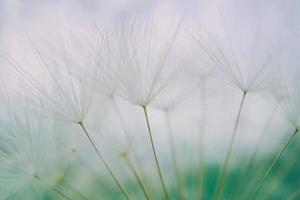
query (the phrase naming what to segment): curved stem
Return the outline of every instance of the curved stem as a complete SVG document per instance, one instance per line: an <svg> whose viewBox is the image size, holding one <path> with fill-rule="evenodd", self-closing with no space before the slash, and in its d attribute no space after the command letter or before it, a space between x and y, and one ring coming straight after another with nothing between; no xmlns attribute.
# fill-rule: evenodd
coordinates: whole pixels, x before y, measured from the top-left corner
<svg viewBox="0 0 300 200"><path fill-rule="evenodd" d="M171 152L172 161L174 173L175 174L176 182L178 193L178 199L183 199L182 189L181 180L180 169L178 161L176 154L176 147L174 139L173 132L170 119L169 112L167 109L165 112L165 116L167 124L167 128L170 142Z"/></svg>
<svg viewBox="0 0 300 200"><path fill-rule="evenodd" d="M125 157L125 159L127 164L131 171L135 177L142 190L144 194L147 199L148 200L152 200L150 196L142 179L139 174L135 168L133 164L127 154Z"/></svg>
<svg viewBox="0 0 300 200"><path fill-rule="evenodd" d="M170 199L166 188L162 174L158 160L157 155L154 144L152 136L152 134L149 121L147 110L146 106L142 106L144 113L147 125L148 132L151 144L152 150L155 160L155 162L159 177L162 188L164 193L165 199Z"/></svg>
<svg viewBox="0 0 300 200"><path fill-rule="evenodd" d="M62 192L55 187L51 185L46 182L41 178L40 177L39 175L35 175L34 177L42 183L48 187L60 196L67 200L72 200L72 199Z"/></svg>
<svg viewBox="0 0 300 200"><path fill-rule="evenodd" d="M221 199L222 191L223 193L224 184L227 173L231 158L235 141L238 127L241 115L243 106L246 98L247 92L244 91L243 94L241 102L239 106L239 107L236 120L235 121L234 127L229 146L226 157L225 162L223 167L217 184L216 191L216 200L220 200Z"/></svg>
<svg viewBox="0 0 300 200"><path fill-rule="evenodd" d="M127 200L130 200L129 196L113 172L111 168L104 158L104 157L101 153L99 149L98 149L96 145L93 141L86 129L82 121L78 123L80 125L85 134L89 140L92 146L99 157L103 163L105 167L108 171L111 176L119 189L124 196Z"/></svg>
<svg viewBox="0 0 300 200"><path fill-rule="evenodd" d="M298 129L295 129L295 130L292 135L291 135L286 143L282 146L281 150L280 150L270 166L264 175L262 179L258 185L253 195L253 196L252 200L255 200L263 185L266 179L269 175L273 168L277 163L288 146L296 135L298 131Z"/></svg>

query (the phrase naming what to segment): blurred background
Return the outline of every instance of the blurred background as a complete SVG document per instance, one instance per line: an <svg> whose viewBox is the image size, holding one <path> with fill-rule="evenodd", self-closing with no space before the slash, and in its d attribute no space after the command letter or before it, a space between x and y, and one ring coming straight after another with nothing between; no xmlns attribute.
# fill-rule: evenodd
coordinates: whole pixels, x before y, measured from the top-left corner
<svg viewBox="0 0 300 200"><path fill-rule="evenodd" d="M260 62L261 55L271 54L275 57L273 65L269 70L276 82L278 76L276 67L289 68L284 63L297 67L299 47L300 15L300 2L296 0L279 1L239 0L204 1L196 0L89 0L26 0L0 0L0 50L17 48L28 40L40 41L49 40L53 34L64 33L69 30L83 33L97 25L118 23L128 16L133 15L142 20L155 12L164 36L170 26L183 18L183 33L179 35L178 41L181 45L177 53L192 56L193 62L188 64L184 74L175 87L169 89L179 101L170 113L171 126L175 136L175 142L183 180L185 199L197 199L200 167L203 163L200 157L205 157L206 173L204 199L211 199L218 175L225 157L241 97L241 91L215 76L211 76L211 66L196 61L202 56L193 50L198 49L186 31L198 26L211 38L226 46L222 41L234 43L236 48L243 44L250 45L255 41L260 44L251 58L254 64ZM245 199L238 192L245 194L252 191L271 162L279 148L291 132L293 128L277 106L265 92L249 93L242 112L232 159L228 181L226 185L224 199L231 199L236 194L238 199ZM125 164L119 160L121 152L128 148L119 133L121 129L132 134L136 164L155 199L160 199L155 175L150 149L145 121L142 110L118 97L115 99L121 112L116 112L108 99L98 94L87 117L86 124L92 135L103 150L120 178L134 199L144 199ZM62 143L74 153L73 157L69 157L71 165L64 168L68 182L90 199L122 199L121 195L116 192L108 175L104 173L97 160L93 151L86 145L86 139L79 135L81 131L76 125L53 122L57 132L65 132ZM268 179L259 199L283 200L299 191L300 185L299 137L292 142ZM159 108L166 98L159 96L149 107L149 114L159 158L171 196L176 200L177 195L171 160L165 113ZM0 74L8 73L9 68L0 62ZM57 199L50 191L41 198L47 199ZM71 191L65 191L78 199L83 199ZM120 116L124 121L125 127L117 120ZM199 143L204 146L199 151ZM249 65L247 71L254 67ZM188 47L193 48L186 53ZM6 85L11 85L8 79ZM255 159L251 159L255 152Z"/></svg>

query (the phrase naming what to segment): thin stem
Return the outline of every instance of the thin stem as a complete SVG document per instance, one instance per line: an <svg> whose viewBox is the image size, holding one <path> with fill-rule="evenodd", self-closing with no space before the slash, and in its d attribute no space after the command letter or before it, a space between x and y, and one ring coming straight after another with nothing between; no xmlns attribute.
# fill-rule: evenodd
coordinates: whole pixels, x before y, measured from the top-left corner
<svg viewBox="0 0 300 200"><path fill-rule="evenodd" d="M294 162L287 162L287 164L285 163L284 167L277 172L276 175L276 179L279 181L275 181L268 185L268 189L266 193L265 191L262 196L262 199L268 199L272 197L270 196L276 194L276 190L279 189L280 184L284 183L283 180L290 171L292 169L293 165L297 163L298 159L297 161L296 159L292 161Z"/></svg>
<svg viewBox="0 0 300 200"><path fill-rule="evenodd" d="M267 120L264 126L262 133L259 138L256 145L254 150L248 161L245 163L247 163L243 169L241 174L237 182L237 188L234 192L232 196L232 199L239 199L241 196L241 192L245 193L246 192L241 190L244 188L245 182L243 181L242 180L249 177L249 173L246 173L253 170L252 163L254 163L256 159L258 153L265 137L268 132L269 127L275 115L274 115L277 110L277 106L275 109L273 109L269 115Z"/></svg>
<svg viewBox="0 0 300 200"><path fill-rule="evenodd" d="M202 99L199 99L199 102L203 102L201 104L203 110L199 111L199 112L201 115L199 119L199 162L200 160L199 167L199 187L198 198L199 200L203 200L205 195L205 161L204 144L205 132L206 112L206 77L203 77L201 86L202 86L200 92L202 91ZM197 96L200 97L200 95Z"/></svg>
<svg viewBox="0 0 300 200"><path fill-rule="evenodd" d="M40 176L36 174L34 177L42 183L51 189L56 193L65 199L69 200L73 200L71 198L66 195L62 192L58 190L58 189L44 181L41 177L40 179Z"/></svg>
<svg viewBox="0 0 300 200"><path fill-rule="evenodd" d="M63 179L62 181L64 181L62 183L75 193L77 193L81 198L85 200L89 200L87 197L78 190L71 185Z"/></svg>
<svg viewBox="0 0 300 200"><path fill-rule="evenodd" d="M262 179L258 185L255 191L252 199L255 200L263 185L266 179L269 175L273 168L277 163L288 146L296 135L298 131L298 129L295 129L295 130L292 135L291 135L286 143L282 146L281 150L280 150L270 166L264 175Z"/></svg>
<svg viewBox="0 0 300 200"><path fill-rule="evenodd" d="M216 195L216 200L220 200L221 199L222 191L223 193L224 184L227 173L231 158L235 141L237 131L241 115L243 106L246 98L247 92L245 91L244 90L241 102L239 106L239 107L236 120L234 125L233 134L232 134L230 142L225 161L224 166L223 166L219 180L217 184Z"/></svg>
<svg viewBox="0 0 300 200"><path fill-rule="evenodd" d="M120 124L123 132L129 145L131 145L131 138L127 131L126 130L126 126L124 120L123 120L121 111L117 104L115 97L116 96L109 97L111 98L111 101L113 105L113 107L116 113L119 118Z"/></svg>
<svg viewBox="0 0 300 200"><path fill-rule="evenodd" d="M298 197L300 197L300 188L297 190L288 197L287 200L297 200Z"/></svg>
<svg viewBox="0 0 300 200"><path fill-rule="evenodd" d="M176 154L176 147L174 139L173 132L170 119L169 112L167 109L165 112L165 116L167 124L167 127L169 138L171 150L171 153L173 168L176 180L177 187L178 193L178 197L179 199L183 199L182 189L181 180L180 169L178 161Z"/></svg>
<svg viewBox="0 0 300 200"><path fill-rule="evenodd" d="M142 106L144 113L147 125L148 132L150 140L153 153L155 160L155 162L158 173L160 180L161 185L164 193L165 199L170 199L165 185L161 170L159 164L155 148L152 136L152 132L150 126L147 110L146 106Z"/></svg>
<svg viewBox="0 0 300 200"><path fill-rule="evenodd" d="M199 154L200 158L200 168L199 173L200 175L199 188L200 186L198 199L200 200L204 199L205 185L205 165L204 150L203 145L204 145L202 141L200 141L199 150L200 150Z"/></svg>
<svg viewBox="0 0 300 200"><path fill-rule="evenodd" d="M103 163L105 167L108 171L111 176L119 189L127 200L130 200L129 196L125 190L122 186L113 172L111 168L104 158L104 157L101 153L99 149L98 149L96 145L93 141L86 129L82 121L78 123L80 125L85 134L89 140L95 151Z"/></svg>
<svg viewBox="0 0 300 200"><path fill-rule="evenodd" d="M127 142L129 147L131 147L133 145L132 142L132 137L131 139L130 135L126 129L126 127L124 119L123 119L121 111L116 101L116 100L115 96L112 96L110 97L113 105L113 109L114 108L116 113L119 118L120 124L125 137L126 137ZM136 153L133 150L132 148L131 153L131 155L133 158L134 156L136 161ZM139 170L141 174L143 172L140 168Z"/></svg>
<svg viewBox="0 0 300 200"><path fill-rule="evenodd" d="M125 159L128 166L135 177L142 190L144 194L147 199L147 200L151 200L151 198L142 179L139 174L135 168L128 155L125 155Z"/></svg>
<svg viewBox="0 0 300 200"><path fill-rule="evenodd" d="M101 189L100 188L101 192L101 195L103 195L103 190L108 194L109 192L107 191L109 191L107 187L107 184L105 184L100 180L102 179L98 177L99 175L92 169L90 167L76 151L74 152L78 160L78 161L81 165L82 166L86 168L97 181L96 183ZM112 196L109 197L112 198ZM97 192L99 192L98 190Z"/></svg>

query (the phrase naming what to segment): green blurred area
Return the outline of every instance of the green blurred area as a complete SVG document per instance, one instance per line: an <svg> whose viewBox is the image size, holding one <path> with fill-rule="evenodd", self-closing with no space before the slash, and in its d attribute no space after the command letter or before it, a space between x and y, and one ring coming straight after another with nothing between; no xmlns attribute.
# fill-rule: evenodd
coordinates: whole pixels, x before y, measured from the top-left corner
<svg viewBox="0 0 300 200"><path fill-rule="evenodd" d="M287 149L266 180L261 191L258 194L257 199L262 200L295 200L300 199L300 163L299 159L300 151L299 138L296 139ZM257 186L276 155L275 149L274 152L263 157L255 156L251 158L251 155L236 163L231 165L225 184L222 199L235 200L250 200ZM62 181L57 187L74 200L86 199L93 200L99 199L110 200L124 199L122 195L117 189L109 177L99 177L94 173L91 183L86 183L84 188L70 189L70 187L66 187ZM183 195L182 199L189 200L199 199L200 191L200 171L199 167L194 167L195 163L190 163L191 168L180 171L182 177ZM208 164L205 167L205 180L204 191L202 200L209 200L214 198L214 191L220 170L221 166L214 164ZM127 179L124 185L129 194L132 199L140 200L145 198L136 180L132 178ZM158 182L146 182L147 187L153 200L163 199L163 195ZM177 187L175 183L168 183L168 191L172 199L178 199ZM82 181L75 178L77 174L76 166L71 166L66 172L66 177L74 177L73 181ZM44 194L43 200L50 200L63 199L50 190ZM150 178L145 175L145 179Z"/></svg>

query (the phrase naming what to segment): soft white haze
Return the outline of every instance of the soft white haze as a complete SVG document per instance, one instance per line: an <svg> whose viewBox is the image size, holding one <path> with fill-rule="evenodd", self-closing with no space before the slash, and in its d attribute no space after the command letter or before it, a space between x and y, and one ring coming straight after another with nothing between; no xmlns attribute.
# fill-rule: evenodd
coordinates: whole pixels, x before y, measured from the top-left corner
<svg viewBox="0 0 300 200"><path fill-rule="evenodd" d="M239 42L250 46L256 38L252 38L258 36L258 42L263 41L262 49L256 49L264 54L268 51L276 56L278 52L290 51L290 47L299 42L297 37L300 23L297 19L300 15L300 3L296 1L235 1L231 0L225 1L198 1L194 0L188 1L160 1L126 0L98 1L94 0L80 1L44 1L30 0L26 1L8 0L1 0L0 5L0 33L1 49L8 49L17 43L24 44L27 39L34 40L45 40L55 34L60 33L64 34L68 29L82 32L93 27L94 23L101 24L119 22L125 15L148 15L155 12L161 24L173 23L182 17L184 30L188 30L192 27L198 27L206 32L209 37L214 38L220 36L239 44ZM226 93L221 82L217 88L214 83L208 90L208 108L209 112L208 130L210 123L217 132L227 128L230 132L232 124L231 115L235 113L229 105L233 97L231 93L239 100L239 94L235 95L234 90L226 87ZM261 129L259 125L264 123L264 119L272 107L262 99L254 97L249 102L242 120L249 128L245 134L245 144L255 140L255 136ZM217 149L213 146L223 142L222 138L219 142L213 135L212 142L207 143L207 148ZM184 44L192 41L188 34L181 34L179 41ZM184 122L178 121L177 125L178 132L185 128ZM189 109L191 103L187 100L186 107ZM179 114L184 116L184 112L179 109ZM195 70L200 71L198 66L194 66ZM216 124L221 127L215 129ZM159 112L155 118L159 118ZM251 109L252 105L256 109Z"/></svg>

